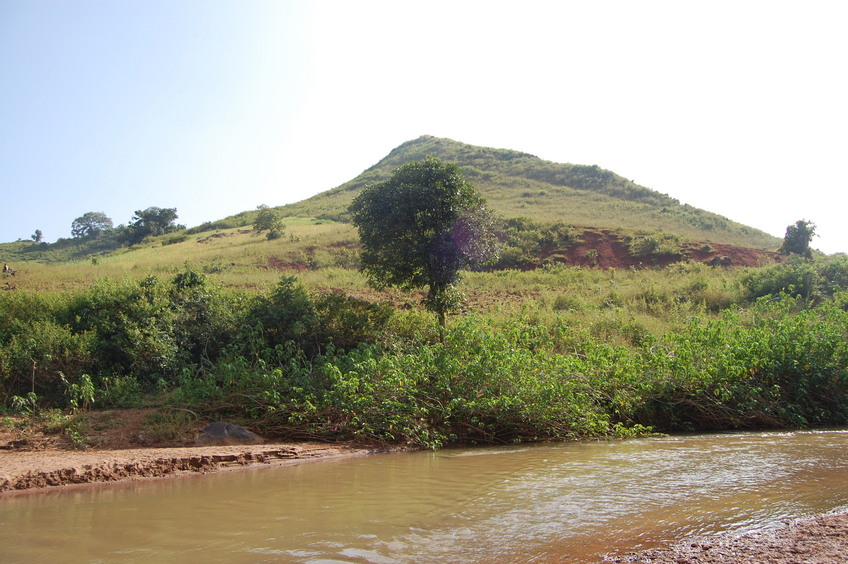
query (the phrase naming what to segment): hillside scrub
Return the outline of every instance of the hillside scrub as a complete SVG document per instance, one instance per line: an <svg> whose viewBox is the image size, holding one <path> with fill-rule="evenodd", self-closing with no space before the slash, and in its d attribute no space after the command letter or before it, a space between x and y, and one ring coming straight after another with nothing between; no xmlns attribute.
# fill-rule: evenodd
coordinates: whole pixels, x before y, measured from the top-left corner
<svg viewBox="0 0 848 564"><path fill-rule="evenodd" d="M698 265L680 265L656 271L603 271L556 266L527 273L507 271L469 275L469 283L505 296L522 290L532 296L512 306L501 301L449 324L443 344L426 315L417 308L403 309L341 293L307 288L292 277L283 277L267 292L224 290L209 275L187 268L165 279L152 275L122 284L103 280L87 289L48 293L0 292L0 396L7 409L25 409L136 406L153 400L209 417L237 419L272 437L382 441L432 447L461 443L484 443L624 435L653 432L842 425L848 423L848 302L844 256L810 263L817 276L815 293L793 293L788 286L759 285L746 303L743 288L733 290L731 272ZM791 263L745 273L768 280L796 267ZM782 288L756 298L766 287ZM564 293L568 287L583 288L582 293Z"/></svg>

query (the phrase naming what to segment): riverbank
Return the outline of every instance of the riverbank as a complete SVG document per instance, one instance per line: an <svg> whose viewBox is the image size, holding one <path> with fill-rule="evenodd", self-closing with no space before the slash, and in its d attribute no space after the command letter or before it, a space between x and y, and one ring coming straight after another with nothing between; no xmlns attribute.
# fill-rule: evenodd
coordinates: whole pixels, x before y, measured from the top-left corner
<svg viewBox="0 0 848 564"><path fill-rule="evenodd" d="M848 513L840 512L785 523L779 528L743 536L726 536L702 538L679 543L668 547L657 548L635 553L607 558L604 562L620 564L743 564L759 563L780 564L843 564L848 554Z"/></svg>
<svg viewBox="0 0 848 564"><path fill-rule="evenodd" d="M259 445L153 448L137 448L114 450L72 450L0 451L0 496L9 492L40 491L64 486L168 477L191 474L205 474L237 468L288 464L310 460L326 459L369 454L377 450L356 446L319 443L271 443Z"/></svg>
<svg viewBox="0 0 848 564"><path fill-rule="evenodd" d="M261 444L196 446L196 436L206 423L198 420L181 429L153 430L150 417L157 410L143 409L94 411L85 415L85 449L71 439L68 432L50 432L50 425L36 422L31 418L6 418L0 428L0 496L18 492L37 492L65 486L160 478L194 474L203 474L253 466L281 465L313 460L363 455L378 452L379 448L342 443L277 441L270 439Z"/></svg>

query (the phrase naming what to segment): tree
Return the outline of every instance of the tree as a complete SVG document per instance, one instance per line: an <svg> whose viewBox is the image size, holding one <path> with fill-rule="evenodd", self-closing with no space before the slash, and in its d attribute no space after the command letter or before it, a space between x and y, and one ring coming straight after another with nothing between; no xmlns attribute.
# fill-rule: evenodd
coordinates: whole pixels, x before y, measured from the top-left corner
<svg viewBox="0 0 848 564"><path fill-rule="evenodd" d="M362 245L361 268L376 289L391 286L407 290L427 286L429 291L423 303L427 309L437 314L440 326L444 331L447 313L457 308L464 297L456 289L461 269L485 263L497 255L497 240L494 234L494 220L485 207L485 201L472 185L463 179L457 166L428 156L424 162L411 162L396 169L389 180L366 188L354 200L349 208Z"/></svg>
<svg viewBox="0 0 848 564"><path fill-rule="evenodd" d="M178 217L176 208L168 208L150 207L144 210L137 210L126 229L127 239L130 244L140 243L144 239L149 236L156 236L176 231L182 227L175 224L175 222Z"/></svg>
<svg viewBox="0 0 848 564"><path fill-rule="evenodd" d="M282 231L285 227L278 215L277 211L263 204L257 207L259 211L253 223L253 230L260 234L263 231L268 231L267 239L275 239L283 235Z"/></svg>
<svg viewBox="0 0 848 564"><path fill-rule="evenodd" d="M31 237L32 240L37 243L41 243L43 239L43 234L41 230L37 228Z"/></svg>
<svg viewBox="0 0 848 564"><path fill-rule="evenodd" d="M812 251L810 247L812 239L815 235L816 225L811 221L803 220L799 220L793 225L789 225L786 230L784 241L780 249L781 254L797 254L808 258L812 258Z"/></svg>
<svg viewBox="0 0 848 564"><path fill-rule="evenodd" d="M113 222L104 212L87 212L81 216L77 218L72 222L71 233L74 238L85 238L87 237L96 238L113 228Z"/></svg>

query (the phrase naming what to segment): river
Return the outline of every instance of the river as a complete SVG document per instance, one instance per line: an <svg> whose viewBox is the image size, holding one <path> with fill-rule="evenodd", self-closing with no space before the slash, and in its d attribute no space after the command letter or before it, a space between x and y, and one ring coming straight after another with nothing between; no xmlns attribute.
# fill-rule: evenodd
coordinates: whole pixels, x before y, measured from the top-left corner
<svg viewBox="0 0 848 564"><path fill-rule="evenodd" d="M772 527L786 519L809 516L848 504L848 430L775 433L741 433L648 438L619 441L506 446L378 455L221 473L209 476L97 486L0 499L0 562L370 562L596 562L604 552L642 548L692 535L754 531Z"/></svg>

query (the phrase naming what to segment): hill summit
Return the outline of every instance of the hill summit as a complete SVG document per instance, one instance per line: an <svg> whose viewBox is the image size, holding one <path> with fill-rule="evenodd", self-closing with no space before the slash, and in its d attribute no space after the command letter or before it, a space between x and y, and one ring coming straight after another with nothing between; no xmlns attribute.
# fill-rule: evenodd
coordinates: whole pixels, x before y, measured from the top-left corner
<svg viewBox="0 0 848 564"><path fill-rule="evenodd" d="M543 222L561 222L572 225L612 229L638 230L671 233L692 241L702 241L773 250L779 246L781 240L764 232L711 212L681 203L673 197L637 184L597 165L582 165L550 162L520 151L476 146L426 135L401 144L374 165L344 184L302 201L279 208L284 216L314 217L347 221L347 207L355 196L367 185L387 180L394 169L406 163L432 156L457 164L465 177L484 195L491 209L506 218L524 217Z"/></svg>

